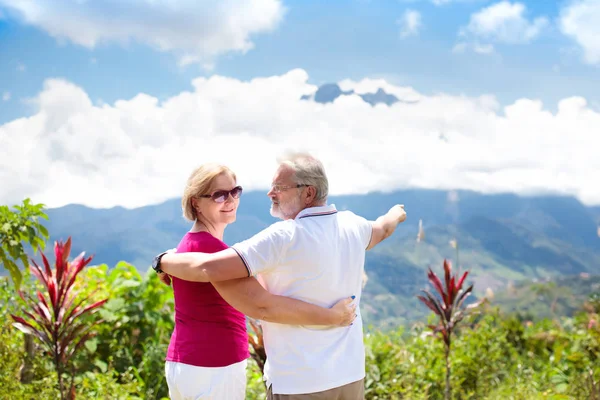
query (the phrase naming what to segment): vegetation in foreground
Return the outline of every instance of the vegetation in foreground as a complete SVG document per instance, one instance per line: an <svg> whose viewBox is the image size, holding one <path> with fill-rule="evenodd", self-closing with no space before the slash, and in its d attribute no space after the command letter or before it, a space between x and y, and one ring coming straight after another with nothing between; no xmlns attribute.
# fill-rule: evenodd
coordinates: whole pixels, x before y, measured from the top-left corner
<svg viewBox="0 0 600 400"><path fill-rule="evenodd" d="M452 331L452 353L447 342L431 338L431 327L439 332L440 323L446 330L452 318L436 322L433 315L427 322L386 332L374 331L366 334L367 362L366 399L441 399L448 395L453 399L581 399L600 400L600 293L593 293L573 317L557 317L532 321L519 314L504 314L490 303L463 317L460 330ZM44 340L35 340L30 347L22 332L16 329L10 315L21 316L37 302L27 303L7 278L0 278L0 399L74 399L167 399L167 388L164 376L164 359L173 325L173 297L171 288L161 284L151 270L142 275L132 264L120 263L111 269L106 265L82 267L69 289L75 305L82 300L91 305L98 304L95 315L80 313L77 324L84 329L94 326L91 333L77 350L68 353L69 368L57 367L56 353L44 346ZM255 352L248 369L248 400L265 398L260 369L261 349L260 327L254 326L252 330L251 350ZM52 285L27 278L20 287L21 292L53 296ZM14 229L1 231L3 242ZM55 253L59 263L64 262L63 251ZM73 383L67 390L61 383L64 378ZM45 323L40 316L38 328ZM439 294L448 293L449 285ZM60 337L62 330L53 331Z"/></svg>
<svg viewBox="0 0 600 400"><path fill-rule="evenodd" d="M455 333L450 360L451 370L452 399L600 399L600 296L592 296L582 311L572 318L548 319L532 322L515 315L504 315L488 304L476 313L465 317L462 329ZM105 322L96 326L97 335L89 340L73 360L77 373L74 378L76 397L82 399L160 399L168 397L164 374L164 358L173 325L172 313L173 299L169 288L160 283L152 271L142 276L133 266L122 263L111 269L104 265L88 267L82 271L78 286L84 296L94 292L93 299L110 298L97 312ZM443 342L433 339L427 326L435 324L433 320L384 333L376 331L366 334L367 356L366 394L368 399L443 399L446 375ZM50 358L45 356L42 348L37 348L31 383L20 383L19 376L24 359L23 334L12 326L9 314L18 312L21 302L7 278L0 281L0 398L21 399L55 399L60 397L55 371ZM248 376L248 399L265 398L259 366L251 359ZM32 288L33 282L26 282L24 289Z"/></svg>

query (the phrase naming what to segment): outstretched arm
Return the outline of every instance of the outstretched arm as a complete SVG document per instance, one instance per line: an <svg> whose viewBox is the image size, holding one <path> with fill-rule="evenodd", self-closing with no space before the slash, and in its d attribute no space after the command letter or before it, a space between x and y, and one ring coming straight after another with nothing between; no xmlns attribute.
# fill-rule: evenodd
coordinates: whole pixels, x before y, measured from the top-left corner
<svg viewBox="0 0 600 400"><path fill-rule="evenodd" d="M353 299L349 297L341 300L330 308L325 308L299 300L283 296L274 295L265 290L254 277L212 283L222 297L233 307L239 311L255 319L271 322L294 325L311 325L346 326L352 323L356 316L356 305L352 303Z"/></svg>
<svg viewBox="0 0 600 400"><path fill-rule="evenodd" d="M174 276L183 280L202 282L216 282L247 277L250 276L249 270L235 250L230 248L214 253L200 253L196 252L182 253L167 253L162 257L158 266L162 271L169 275Z"/></svg>
<svg viewBox="0 0 600 400"><path fill-rule="evenodd" d="M369 250L382 241L392 235L399 223L403 222L406 218L406 213L403 205L395 205L384 215L380 216L376 221L372 222L372 233L371 240L367 248Z"/></svg>

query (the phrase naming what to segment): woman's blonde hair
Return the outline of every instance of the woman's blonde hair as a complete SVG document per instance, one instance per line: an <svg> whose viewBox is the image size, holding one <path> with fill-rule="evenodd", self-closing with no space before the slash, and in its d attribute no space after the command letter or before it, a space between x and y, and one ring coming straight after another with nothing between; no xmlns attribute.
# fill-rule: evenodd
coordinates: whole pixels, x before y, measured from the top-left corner
<svg viewBox="0 0 600 400"><path fill-rule="evenodd" d="M186 184L182 198L183 217L190 221L195 221L198 216L191 200L201 195L211 194L209 192L216 178L223 174L228 174L235 182L236 178L235 172L223 165L209 163L211 164L204 164L194 170L189 177Z"/></svg>

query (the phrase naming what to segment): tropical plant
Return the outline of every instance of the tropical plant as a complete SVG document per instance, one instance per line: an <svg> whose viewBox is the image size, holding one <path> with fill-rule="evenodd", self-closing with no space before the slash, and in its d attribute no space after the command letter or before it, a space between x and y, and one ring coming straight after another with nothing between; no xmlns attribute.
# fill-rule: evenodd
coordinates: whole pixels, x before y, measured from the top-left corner
<svg viewBox="0 0 600 400"><path fill-rule="evenodd" d="M22 280L22 274L17 264L18 259L22 262L26 270L28 266L27 257L23 243L29 244L35 252L45 248L45 241L48 237L48 230L39 222L39 218L48 219L47 215L43 212L44 204L31 204L30 199L24 199L21 206L17 205L13 206L13 210L4 205L0 206L0 262L9 273L17 290L19 290Z"/></svg>
<svg viewBox="0 0 600 400"><path fill-rule="evenodd" d="M248 332L248 339L250 346L250 353L252 358L260 369L262 375L264 372L264 368L266 361L266 352L264 346L262 329L258 321L248 318L248 322L251 328Z"/></svg>
<svg viewBox="0 0 600 400"><path fill-rule="evenodd" d="M431 284L437 292L438 296L434 295L426 289L421 289L425 296L418 295L417 298L433 311L438 318L438 325L428 325L435 335L439 334L443 341L445 352L444 356L446 373L445 384L445 399L450 400L451 393L450 380L451 371L450 360L450 354L453 334L457 326L463 319L468 310L478 306L482 302L478 302L465 307L464 304L465 299L470 295L473 289L473 283L465 289L462 289L469 271L464 272L462 276L452 273L452 269L451 262L445 259L443 264L444 270L444 283L429 267L428 274L428 278Z"/></svg>
<svg viewBox="0 0 600 400"><path fill-rule="evenodd" d="M85 258L83 252L70 263L68 259L71 248L71 237L65 242L55 242L55 264L53 269L42 251L43 269L32 259L31 271L45 291L37 290L35 299L30 295L20 290L19 294L27 306L21 310L28 319L11 314L14 321L13 325L24 333L32 335L37 338L46 349L52 360L57 376L57 383L62 399L75 397L74 385L75 373L71 360L86 341L96 334L91 329L101 321L91 323L82 320L82 316L92 314L109 299L105 299L89 304L90 295L81 299L75 286L77 277L83 268L91 261L92 257ZM70 371L70 384L66 388L63 375Z"/></svg>

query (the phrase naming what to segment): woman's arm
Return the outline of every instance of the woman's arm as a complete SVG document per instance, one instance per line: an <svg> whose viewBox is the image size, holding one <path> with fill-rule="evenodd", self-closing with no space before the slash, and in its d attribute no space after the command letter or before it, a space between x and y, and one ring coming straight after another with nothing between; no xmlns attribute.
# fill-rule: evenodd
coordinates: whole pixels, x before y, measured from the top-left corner
<svg viewBox="0 0 600 400"><path fill-rule="evenodd" d="M254 277L238 279L212 283L221 296L233 307L239 311L255 319L271 322L294 325L311 325L344 326L350 325L356 317L356 305L352 303L354 296L343 299L330 308L325 308L302 301L283 296L274 295L265 290Z"/></svg>
<svg viewBox="0 0 600 400"><path fill-rule="evenodd" d="M211 282L242 278L250 275L249 271L237 252L230 248L213 253L192 252L176 253L170 252L161 257L158 266L165 273L183 280L202 282Z"/></svg>

